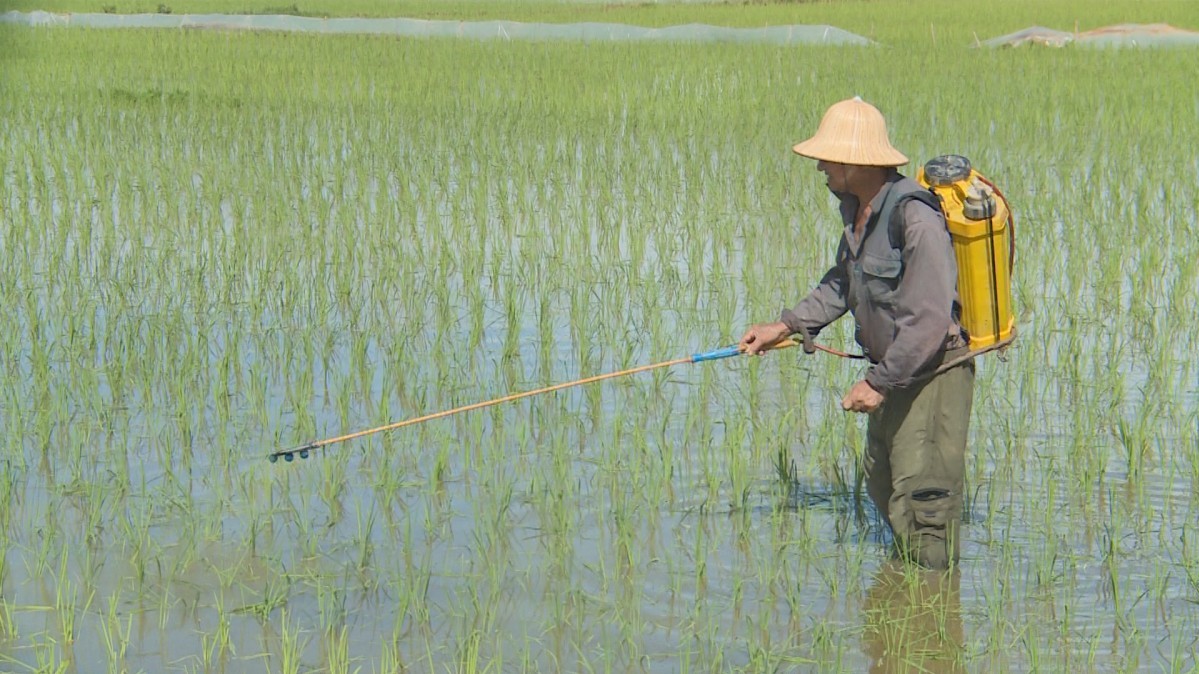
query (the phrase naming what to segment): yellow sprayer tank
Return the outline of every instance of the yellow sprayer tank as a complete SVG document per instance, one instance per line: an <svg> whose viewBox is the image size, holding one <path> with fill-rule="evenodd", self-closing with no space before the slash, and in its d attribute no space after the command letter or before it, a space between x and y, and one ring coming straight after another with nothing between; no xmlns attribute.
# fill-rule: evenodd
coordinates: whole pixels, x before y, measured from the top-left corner
<svg viewBox="0 0 1199 674"><path fill-rule="evenodd" d="M926 187L930 187L940 198L946 217L958 266L958 290L962 305L962 324L970 335L970 350L978 350L1008 342L1015 336L1015 322L1011 305L1011 276L1014 260L1014 224L1009 207L1001 192L973 168L967 158L956 155L945 155L931 160L918 172L917 181Z"/></svg>

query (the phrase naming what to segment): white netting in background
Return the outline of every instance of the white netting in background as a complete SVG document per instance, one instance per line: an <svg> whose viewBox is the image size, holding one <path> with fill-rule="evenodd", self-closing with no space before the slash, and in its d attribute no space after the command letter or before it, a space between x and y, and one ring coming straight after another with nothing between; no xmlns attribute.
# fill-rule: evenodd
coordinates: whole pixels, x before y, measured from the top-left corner
<svg viewBox="0 0 1199 674"><path fill-rule="evenodd" d="M518 40L571 40L588 42L627 41L727 42L733 43L869 45L871 40L831 26L819 25L793 25L764 28L735 28L696 24L651 28L609 23L577 23L567 24L525 23L510 21L457 21L396 18L312 18L287 15L167 14L135 14L129 15L96 13L60 14L38 11L26 13L11 11L0 15L0 22L38 26L71 26L95 28L152 28L285 31L331 34L381 34L413 37Z"/></svg>
<svg viewBox="0 0 1199 674"><path fill-rule="evenodd" d="M981 45L993 47L1014 46L1029 44L1060 47L1072 44L1102 47L1153 47L1176 46L1199 46L1199 32L1185 30L1165 24L1121 24L1082 32L1065 32L1037 26L985 41Z"/></svg>

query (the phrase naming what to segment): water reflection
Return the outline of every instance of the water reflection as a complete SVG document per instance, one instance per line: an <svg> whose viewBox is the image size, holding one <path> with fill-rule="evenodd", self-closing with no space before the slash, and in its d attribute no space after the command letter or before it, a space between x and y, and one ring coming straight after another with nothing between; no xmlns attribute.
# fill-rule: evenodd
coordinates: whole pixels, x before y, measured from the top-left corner
<svg viewBox="0 0 1199 674"><path fill-rule="evenodd" d="M862 616L864 624L863 649L870 660L870 673L965 673L964 632L961 614L960 571L932 571L890 560L883 564L875 575L871 586L865 595Z"/></svg>

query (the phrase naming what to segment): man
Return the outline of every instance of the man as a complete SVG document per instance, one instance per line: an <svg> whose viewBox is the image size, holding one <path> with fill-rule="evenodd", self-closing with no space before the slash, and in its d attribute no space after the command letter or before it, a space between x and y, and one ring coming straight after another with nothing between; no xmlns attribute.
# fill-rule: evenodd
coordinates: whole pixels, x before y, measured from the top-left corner
<svg viewBox="0 0 1199 674"><path fill-rule="evenodd" d="M893 532L898 555L930 568L947 568L959 558L958 526L961 517L965 451L975 369L970 361L937 374L938 367L967 353L968 340L959 322L960 308L956 287L956 261L944 219L939 210L912 195L928 191L896 171L909 160L890 144L884 119L876 108L856 97L830 106L813 137L792 147L797 154L817 160L817 169L826 175L828 188L839 200L844 229L834 264L811 293L777 322L753 325L739 342L743 351L758 355L795 333L813 335L849 310L856 321L856 337L871 364L862 380L853 385L842 401L843 410L869 414L864 465L870 497Z"/></svg>

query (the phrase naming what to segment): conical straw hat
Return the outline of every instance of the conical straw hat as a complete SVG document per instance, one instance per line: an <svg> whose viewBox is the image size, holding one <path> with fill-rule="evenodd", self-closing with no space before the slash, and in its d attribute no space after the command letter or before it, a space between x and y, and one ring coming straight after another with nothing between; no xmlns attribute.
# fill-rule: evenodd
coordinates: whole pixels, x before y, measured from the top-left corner
<svg viewBox="0 0 1199 674"><path fill-rule="evenodd" d="M879 110L858 97L833 104L826 112L815 135L792 147L795 153L809 158L845 164L887 167L898 167L908 163L908 158L893 147L889 142L885 120Z"/></svg>

